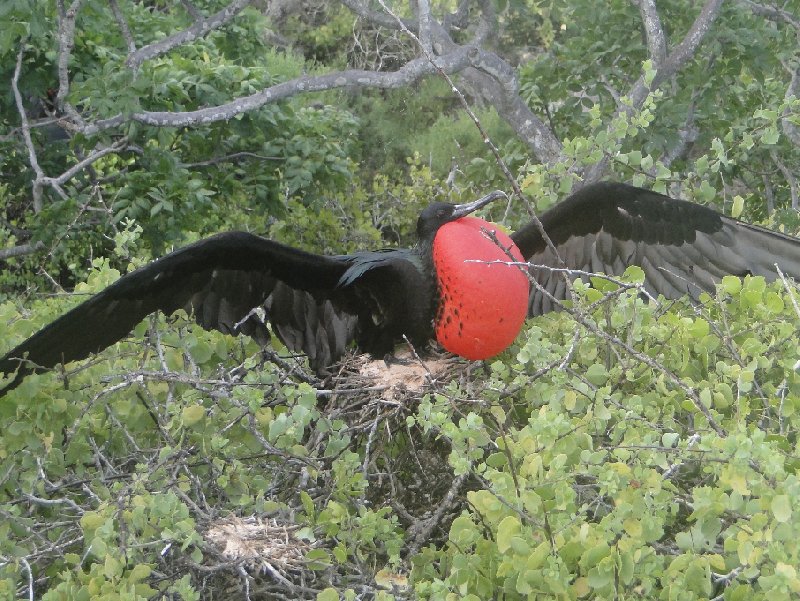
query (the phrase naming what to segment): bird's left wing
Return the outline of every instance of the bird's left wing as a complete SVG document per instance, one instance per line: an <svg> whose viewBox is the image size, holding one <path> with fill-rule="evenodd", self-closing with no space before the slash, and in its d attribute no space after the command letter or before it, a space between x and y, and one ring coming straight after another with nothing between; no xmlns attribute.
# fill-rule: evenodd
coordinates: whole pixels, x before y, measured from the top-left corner
<svg viewBox="0 0 800 601"><path fill-rule="evenodd" d="M291 349L306 351L315 370L339 357L354 334L355 317L337 308L329 299L351 262L348 256L332 257L313 254L243 232L230 232L216 235L182 248L122 277L113 284L65 314L0 358L0 372L11 373L19 368L16 379L6 390L16 386L27 373L86 357L120 340L148 315L157 310L169 314L183 307L201 326L231 334L245 333L263 342L270 337L265 325L251 310L265 306L268 320Z"/></svg>
<svg viewBox="0 0 800 601"><path fill-rule="evenodd" d="M777 276L776 265L787 275L800 279L800 239L732 219L705 207L620 183L598 183L582 189L542 215L541 222L558 253L558 258L546 244L537 226L532 222L513 234L512 238L532 266L531 274L548 293L558 300L566 299L566 285L563 275L551 268L561 268L620 276L629 265L638 265L645 271L645 286L649 293L675 299L688 294L696 299L702 291L713 292L716 283L725 275L762 275L771 280ZM555 309L556 303L547 295L533 289L528 314L537 315Z"/></svg>

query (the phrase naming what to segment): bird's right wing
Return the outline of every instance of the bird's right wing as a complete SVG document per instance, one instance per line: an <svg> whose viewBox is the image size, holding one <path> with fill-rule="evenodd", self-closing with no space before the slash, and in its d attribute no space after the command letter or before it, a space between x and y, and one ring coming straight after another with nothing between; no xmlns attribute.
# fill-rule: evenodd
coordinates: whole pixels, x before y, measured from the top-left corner
<svg viewBox="0 0 800 601"><path fill-rule="evenodd" d="M661 294L672 299L687 295L697 298L702 291L713 292L718 281L725 275L761 275L772 281L777 276L776 263L786 275L800 279L800 239L732 219L700 205L670 198L657 193L619 183L601 183L586 187L545 213L541 219L542 225L555 246L558 256L548 247L535 224L530 223L511 236L523 254L532 265L531 274L547 293L558 300L565 300L567 293L563 274L552 269L558 268L620 276L628 266L637 265L645 271L645 288L654 296ZM529 314L538 315L554 309L557 303L547 295L532 289ZM568 279L573 280L579 275L572 274Z"/></svg>
<svg viewBox="0 0 800 601"><path fill-rule="evenodd" d="M306 352L314 369L328 365L340 356L354 335L356 318L330 301L338 282L349 266L350 258L316 255L243 232L232 232L215 235L178 250L126 275L59 318L0 358L0 372L11 373L19 367L17 378L8 388L16 386L27 373L86 357L120 340L148 315L157 310L170 314L183 307L201 326L228 334L248 334L263 343L269 338L269 331L253 309L264 306L267 320L290 349Z"/></svg>

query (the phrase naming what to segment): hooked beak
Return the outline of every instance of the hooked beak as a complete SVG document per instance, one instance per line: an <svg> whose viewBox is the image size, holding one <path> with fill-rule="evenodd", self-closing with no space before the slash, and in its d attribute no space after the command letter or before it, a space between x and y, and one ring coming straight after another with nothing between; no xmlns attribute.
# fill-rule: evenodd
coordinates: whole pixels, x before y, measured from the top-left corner
<svg viewBox="0 0 800 601"><path fill-rule="evenodd" d="M465 216L481 208L494 201L502 198L507 200L507 196L503 191L496 190L470 203L454 205L452 216L453 219L457 219Z"/></svg>

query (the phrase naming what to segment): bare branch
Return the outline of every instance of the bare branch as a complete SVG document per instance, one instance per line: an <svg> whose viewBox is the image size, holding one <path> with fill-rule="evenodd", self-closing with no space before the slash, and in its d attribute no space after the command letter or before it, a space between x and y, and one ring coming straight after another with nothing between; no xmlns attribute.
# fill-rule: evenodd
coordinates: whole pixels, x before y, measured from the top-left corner
<svg viewBox="0 0 800 601"><path fill-rule="evenodd" d="M233 0L228 6L209 17L198 21L184 31L170 36L158 42L145 46L130 54L126 62L127 66L134 69L141 65L144 61L149 60L165 53L181 45L207 35L212 31L224 25L230 21L252 2L252 0Z"/></svg>
<svg viewBox="0 0 800 601"><path fill-rule="evenodd" d="M461 0L455 12L446 14L443 19L443 26L448 33L454 28L462 29L466 27L469 14L469 0Z"/></svg>
<svg viewBox="0 0 800 601"><path fill-rule="evenodd" d="M222 156L215 157L204 161L189 163L183 163L184 167L193 168L213 166L223 163L239 161L237 159L251 159L261 161L279 161L284 159L282 157L261 155L251 152L242 151Z"/></svg>
<svg viewBox="0 0 800 601"><path fill-rule="evenodd" d="M431 37L431 23L430 4L429 0L417 0L418 6L419 34L419 41L422 49L427 53L431 54L433 51Z"/></svg>
<svg viewBox="0 0 800 601"><path fill-rule="evenodd" d="M787 107L784 111L781 120L783 132L794 145L800 147L800 127L791 121L792 110ZM800 63L791 72L791 79L785 97L787 101L793 97L795 100L800 99ZM792 114L797 115L797 110ZM790 67L784 65L787 69Z"/></svg>
<svg viewBox="0 0 800 601"><path fill-rule="evenodd" d="M82 0L74 0L68 9L64 11L64 5L63 0L58 0L58 10L59 14L58 35L59 48L58 63L58 70L59 88L56 97L56 105L60 108L64 108L65 100L69 92L69 62L74 44L75 24L75 20Z"/></svg>
<svg viewBox="0 0 800 601"><path fill-rule="evenodd" d="M417 34L417 23L406 19L400 19L402 26L398 24L397 18L386 12L379 12L370 10L365 2L358 0L341 0L342 4L348 8L357 15L374 25L395 30L405 28Z"/></svg>
<svg viewBox="0 0 800 601"><path fill-rule="evenodd" d="M43 242L39 241L32 244L24 244L9 248L0 249L0 260L5 260L14 257L32 254L44 248L45 246Z"/></svg>
<svg viewBox="0 0 800 601"><path fill-rule="evenodd" d="M129 27L118 5L117 0L108 0L113 14L117 22L124 40L125 40L129 55L130 54L136 52L136 46Z"/></svg>
<svg viewBox="0 0 800 601"><path fill-rule="evenodd" d="M707 34L719 13L723 0L707 0L691 27L683 39L668 55L656 72L652 82L648 86L643 75L638 79L627 94L631 104L621 107L617 114L632 114L642 106L651 91L656 89L663 83L674 75L694 57L697 49ZM610 160L606 157L594 165L586 169L583 179L583 185L597 181L601 178Z"/></svg>
<svg viewBox="0 0 800 601"><path fill-rule="evenodd" d="M800 210L800 195L798 192L798 183L792 172L780 159L775 151L771 149L770 154L773 161L784 176L790 188L791 200L791 207L795 210Z"/></svg>
<svg viewBox="0 0 800 601"><path fill-rule="evenodd" d="M699 15L684 38L669 55L662 69L657 73L652 85L656 87L665 80L672 76L694 57L695 53L718 16L723 0L707 0Z"/></svg>
<svg viewBox="0 0 800 601"><path fill-rule="evenodd" d="M90 165L106 155L118 152L127 146L127 138L122 138L111 145L94 152L76 164L56 178L47 177L43 178L43 183L53 186L61 186Z"/></svg>
<svg viewBox="0 0 800 601"><path fill-rule="evenodd" d="M181 0L181 4L185 9L192 17L193 19L198 20L203 19L203 16L199 9L191 2L188 0Z"/></svg>
<svg viewBox="0 0 800 601"><path fill-rule="evenodd" d="M798 30L800 36L800 18L796 15L781 8L774 6L769 6L754 2L750 0L740 0L743 5L749 8L755 15L764 17L772 21L785 22L789 24Z"/></svg>
<svg viewBox="0 0 800 601"><path fill-rule="evenodd" d="M386 89L403 87L415 82L424 76L434 73L437 69L425 59L414 59L395 72L379 72L359 70L351 70L314 76L307 75L269 87L249 96L236 99L222 105L184 112L155 112L145 111L133 113L127 116L122 114L75 129L86 135L93 135L131 121L158 127L179 127L202 124L207 124L230 119L241 113L258 109L267 104L302 93L308 93L354 86ZM470 53L476 49L472 47L463 47L450 54L436 59L437 64L446 72L450 73L461 70L470 64Z"/></svg>
<svg viewBox="0 0 800 601"><path fill-rule="evenodd" d="M12 78L12 88L20 117L22 134L28 152L30 164L36 175L32 188L34 213L39 213L43 208L42 197L44 186L50 186L63 198L67 197L61 186L81 171L103 156L121 150L127 143L126 139L121 140L108 147L93 153L66 171L56 178L46 176L39 164L32 138L30 133L31 128L19 88L19 81L24 53L24 47L28 40L23 40L17 58L14 74ZM15 253L7 256L13 256L21 254L28 254L39 249L28 249L22 246ZM76 0L70 10L77 8L78 0Z"/></svg>
<svg viewBox="0 0 800 601"><path fill-rule="evenodd" d="M43 207L41 198L42 192L42 186L41 181L45 176L38 162L36 153L30 133L30 126L18 85L24 52L27 41L27 37L21 41L19 52L18 52L14 74L12 78L12 87L18 112L20 116L23 138L28 152L30 164L36 174L36 178L33 184L33 204L34 212L37 213L41 211Z"/></svg>
<svg viewBox="0 0 800 601"><path fill-rule="evenodd" d="M696 95L693 94L692 99L687 110L687 115L685 123L678 129L678 139L673 147L666 149L661 161L664 166L668 167L677 159L682 157L688 152L689 148L697 139L699 135L699 130L695 123L695 113ZM658 167L655 164L650 171L651 176L655 176Z"/></svg>
<svg viewBox="0 0 800 601"><path fill-rule="evenodd" d="M454 478L448 491L443 499L436 505L436 509L429 518L413 523L408 529L408 538L414 537L407 549L408 556L413 557L417 552L421 546L427 543L431 533L436 526L438 526L445 512L451 509L458 500L457 496L466 481L467 474L462 474Z"/></svg>
<svg viewBox="0 0 800 601"><path fill-rule="evenodd" d="M641 13L650 57L656 69L660 68L666 58L667 50L666 42L664 32L654 0L633 0L633 4L637 4Z"/></svg>

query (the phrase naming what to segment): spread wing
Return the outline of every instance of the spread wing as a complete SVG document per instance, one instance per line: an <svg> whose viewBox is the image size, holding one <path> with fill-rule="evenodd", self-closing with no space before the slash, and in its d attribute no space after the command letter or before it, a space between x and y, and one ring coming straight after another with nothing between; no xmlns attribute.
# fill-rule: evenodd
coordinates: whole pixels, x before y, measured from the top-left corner
<svg viewBox="0 0 800 601"><path fill-rule="evenodd" d="M306 352L314 369L329 365L338 358L355 335L356 317L345 310L333 298L348 292L337 290L337 284L352 264L353 256L328 257L291 248L257 236L241 232L231 232L216 235L180 249L122 277L116 282L65 314L0 358L0 372L11 373L19 367L16 379L5 390L16 387L27 373L86 357L120 340L148 315L157 310L169 314L181 308L186 309L202 327L230 334L244 333L263 343L270 338L268 329L252 310L262 305L274 329L290 349Z"/></svg>
<svg viewBox="0 0 800 601"><path fill-rule="evenodd" d="M715 284L725 275L762 275L771 280L777 276L775 264L787 275L800 279L800 239L732 219L705 207L620 183L600 183L585 187L545 213L541 218L545 230L557 249L563 265L546 245L533 221L511 236L526 259L536 266L530 271L542 287L559 300L566 298L566 286L563 276L545 268L549 266L619 275L630 265L639 265L646 274L645 287L652 294L674 299L688 294L696 299L702 291L713 292ZM532 316L555 309L553 301L544 294L532 291L529 311Z"/></svg>

